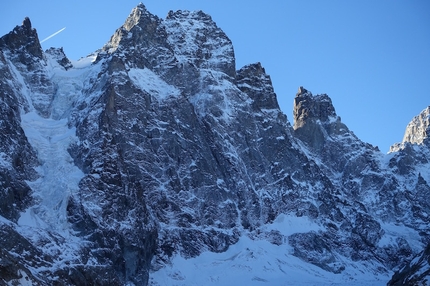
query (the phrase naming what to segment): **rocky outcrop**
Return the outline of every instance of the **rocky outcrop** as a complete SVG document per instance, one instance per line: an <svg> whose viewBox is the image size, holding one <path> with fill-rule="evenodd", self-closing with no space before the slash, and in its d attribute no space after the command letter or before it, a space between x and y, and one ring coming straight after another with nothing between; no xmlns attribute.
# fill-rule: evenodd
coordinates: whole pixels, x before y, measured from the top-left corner
<svg viewBox="0 0 430 286"><path fill-rule="evenodd" d="M273 110L277 111L280 109L277 100L272 84L270 77L266 74L265 70L260 63L255 63L241 68L237 73L236 80L236 84L242 92L246 93L252 100L252 105L256 112L263 110Z"/></svg>
<svg viewBox="0 0 430 286"><path fill-rule="evenodd" d="M10 33L0 39L0 46L2 46L0 53L0 72L2 75L0 78L0 124L1 128L0 137L0 190L0 215L12 221L16 222L19 216L19 212L24 210L29 204L31 200L29 194L31 190L26 181L36 180L37 175L33 168L37 165L37 159L34 151L27 139L21 126L21 122L20 113L24 110L28 109L24 93L26 87L20 83L17 72L10 63L10 55L5 47L9 45L16 48L20 43L25 46L19 50L22 55L26 60L26 53L30 54L34 52L34 47L25 40L24 34L29 34L32 40L36 37L31 29L30 20L26 18L22 26L15 28L16 33ZM24 50L29 46L29 50Z"/></svg>
<svg viewBox="0 0 430 286"><path fill-rule="evenodd" d="M301 86L294 100L293 114L294 118L294 134L314 155L322 160L320 165L330 177L335 177L341 175L344 183L348 180L348 176L359 177L365 169L370 168L376 173L380 172L376 156L380 152L374 153L378 150L369 144L363 142L357 138L353 132L349 130L347 126L341 122L341 118L336 113L334 107L328 95L324 94L315 96Z"/></svg>
<svg viewBox="0 0 430 286"><path fill-rule="evenodd" d="M425 108L419 115L415 116L407 126L405 132L402 142L393 144L390 148L390 152L397 152L402 151L410 153L411 148L416 149L413 145L420 145L429 146L430 122L430 107Z"/></svg>
<svg viewBox="0 0 430 286"><path fill-rule="evenodd" d="M384 227L389 225L397 217L403 217L402 223L415 229L426 229L427 219L427 204L420 200L421 194L428 192L427 185L427 171L424 179L419 171L428 166L429 153L427 147L414 147L407 143L403 143L402 148L384 158L377 148L361 141L342 123L335 113L331 102L326 95L320 95L314 96L303 88L300 88L295 100L294 111L294 133L300 140L324 173L329 177L340 193L337 198L347 198L354 208L342 207L342 213L350 217L355 226L349 229L354 233L349 239L351 244L355 239L354 234L358 235L374 252L392 268L411 258L413 242L405 240L400 240L394 245L384 245L385 238L391 230ZM429 234L420 233L424 236L420 242L426 244ZM396 256L389 255L396 248ZM384 212L379 211L383 208Z"/></svg>
<svg viewBox="0 0 430 286"><path fill-rule="evenodd" d="M418 116L414 117L407 127L404 135L403 142L408 142L418 144L428 143L430 135L430 106L421 112Z"/></svg>
<svg viewBox="0 0 430 286"><path fill-rule="evenodd" d="M331 118L337 119L337 115L333 106L330 98L325 94L314 96L309 91L302 87L299 87L298 91L294 100L294 129L296 130L305 126L308 124L320 122L323 123L331 122Z"/></svg>
<svg viewBox="0 0 430 286"><path fill-rule="evenodd" d="M43 59L43 51L42 51L37 33L37 31L32 27L30 19L26 17L23 22L21 26L17 26L9 33L3 36L0 41L0 46L11 50L15 52L13 56L17 58L19 62L26 66L28 70L32 70L38 66L34 66L36 59Z"/></svg>
<svg viewBox="0 0 430 286"><path fill-rule="evenodd" d="M72 63L70 61L65 54L63 48L52 48L51 46L51 48L45 51L45 53L50 55L51 56L56 60L56 62L66 70L67 70L73 67Z"/></svg>
<svg viewBox="0 0 430 286"><path fill-rule="evenodd" d="M21 26L17 26L9 33L3 36L0 40L0 46L4 54L11 63L13 63L14 67L19 73L13 71L18 78L14 80L21 85L19 93L21 97L28 97L32 104L39 114L45 117L49 117L49 104L52 100L53 96L55 92L55 88L49 78L50 77L46 72L46 62L38 37L37 32L31 25L30 18L25 18ZM25 102L22 106L24 107L29 104Z"/></svg>
<svg viewBox="0 0 430 286"><path fill-rule="evenodd" d="M294 119L294 123L293 127L296 135L313 149L320 151L324 148L325 143L334 137L343 135L347 136L352 134L347 127L342 123L340 117L337 116L335 109L329 96L324 94L313 96L311 92L302 87L300 87L294 101L293 115Z"/></svg>
<svg viewBox="0 0 430 286"><path fill-rule="evenodd" d="M412 285L428 285L430 282L430 245L428 245L423 252L412 260L412 261L394 274L392 278L387 285L393 286Z"/></svg>

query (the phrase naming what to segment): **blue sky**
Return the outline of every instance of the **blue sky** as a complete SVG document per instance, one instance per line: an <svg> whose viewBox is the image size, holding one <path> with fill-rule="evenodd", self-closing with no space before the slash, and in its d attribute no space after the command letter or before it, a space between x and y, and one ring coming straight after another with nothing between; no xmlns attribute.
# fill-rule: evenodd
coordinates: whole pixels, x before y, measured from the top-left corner
<svg viewBox="0 0 430 286"><path fill-rule="evenodd" d="M399 0L370 0L350 1L332 0L328 1L312 0L299 1L281 0L264 1L260 0L197 0L149 0L142 1L150 12L162 18L166 16L169 10L202 10L209 14L233 42L235 50L237 69L249 63L261 62L270 76L282 110L292 123L293 99L299 86L303 86L315 94L326 93L331 97L337 113L345 124L362 140L377 146L384 152L388 151L390 145L402 140L405 128L411 119L430 104L430 1L422 0L403 1ZM44 49L51 47L63 47L69 58L77 59L102 47L118 27L122 25L131 10L140 1L89 1L22 0L3 2L0 14L0 35L4 35L21 23L25 16L29 16L41 40L64 27L65 30L42 44Z"/></svg>

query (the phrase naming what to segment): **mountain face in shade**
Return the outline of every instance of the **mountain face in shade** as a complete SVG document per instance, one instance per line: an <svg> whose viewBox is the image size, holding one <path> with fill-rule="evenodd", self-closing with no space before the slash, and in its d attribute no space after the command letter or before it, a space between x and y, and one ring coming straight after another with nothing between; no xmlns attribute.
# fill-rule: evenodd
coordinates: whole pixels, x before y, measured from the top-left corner
<svg viewBox="0 0 430 286"><path fill-rule="evenodd" d="M393 276L414 268L416 257L430 242L430 220L430 153L428 141L428 108L408 125L403 142L392 146L390 154L383 154L375 147L362 141L340 120L328 94L314 95L301 86L294 100L292 125L280 110L271 80L259 62L236 69L233 44L208 14L202 12L176 11L161 19L147 11L140 3L103 47L79 61L70 61L61 49L42 50L35 30L28 19L0 39L0 139L0 280L3 284L78 285L216 285L243 284L250 285L291 283L295 285L337 283L385 285Z"/></svg>
<svg viewBox="0 0 430 286"><path fill-rule="evenodd" d="M423 251L408 264L395 273L392 278L387 285L425 285L430 283L430 245L428 245Z"/></svg>

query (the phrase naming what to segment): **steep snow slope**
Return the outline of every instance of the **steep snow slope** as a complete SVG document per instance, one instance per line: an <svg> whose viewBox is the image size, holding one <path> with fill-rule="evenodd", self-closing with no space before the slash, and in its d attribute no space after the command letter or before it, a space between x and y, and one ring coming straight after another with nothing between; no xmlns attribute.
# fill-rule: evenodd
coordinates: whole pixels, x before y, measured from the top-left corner
<svg viewBox="0 0 430 286"><path fill-rule="evenodd" d="M77 140L75 127L69 127L67 117L74 104L82 94L83 84L94 70L98 70L98 66L90 66L95 57L88 57L77 62L67 70L57 62L55 57L46 54L48 60L46 70L53 84L57 87L52 102L42 104L50 107L48 111L51 115L48 119L40 116L33 105L33 94L28 90L26 95L29 105L29 112L21 115L22 127L30 143L35 150L41 166L38 167L39 179L29 183L32 190L32 197L36 204L28 209L23 213L18 221L18 225L24 225L43 228L60 232L68 232L67 214L66 210L68 200L71 194L77 191L79 182L84 176L81 170L76 167L68 151L71 144ZM26 82L17 74L17 80L21 86L26 87Z"/></svg>
<svg viewBox="0 0 430 286"><path fill-rule="evenodd" d="M25 225L46 228L51 228L55 230L63 230L67 228L67 215L66 210L68 198L70 194L78 189L78 184L83 174L74 164L67 150L75 135L74 129L69 129L67 125L67 120L55 120L42 118L33 111L22 116L22 126L29 141L37 153L42 166L38 169L40 177L37 181L29 183L33 193L33 199L38 202L37 206L28 208L18 221L18 225Z"/></svg>

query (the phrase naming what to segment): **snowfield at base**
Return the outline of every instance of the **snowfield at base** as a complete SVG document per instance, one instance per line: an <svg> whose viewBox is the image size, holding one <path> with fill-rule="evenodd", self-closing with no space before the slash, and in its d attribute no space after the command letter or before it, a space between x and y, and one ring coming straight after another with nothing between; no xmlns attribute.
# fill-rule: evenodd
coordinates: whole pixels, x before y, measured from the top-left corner
<svg viewBox="0 0 430 286"><path fill-rule="evenodd" d="M223 253L216 253L206 252L195 258L187 259L177 256L172 260L172 265L150 274L150 285L258 285L364 285L386 285L390 277L382 275L378 276L369 275L368 270L358 263L343 271L347 273L336 274L328 272L311 264L307 263L288 253L288 249L285 245L277 246L263 240L254 241L247 237L242 237L237 244L230 246L229 250Z"/></svg>
<svg viewBox="0 0 430 286"><path fill-rule="evenodd" d="M203 285L298 285L304 285L308 286L315 285L349 285L353 286L366 285L386 285L391 276L387 274L372 274L363 262L344 261L346 268L342 273L338 274L331 273L309 263L305 262L291 254L292 249L287 242L278 246L270 243L266 240L253 240L246 236L242 236L236 244L230 246L226 252L221 253L205 252L196 258L186 259L178 255L173 258L171 265L150 274L149 285L156 286ZM277 230L286 235L294 233L321 229L321 227L306 218L290 216L280 214L273 223L264 227L269 230Z"/></svg>

